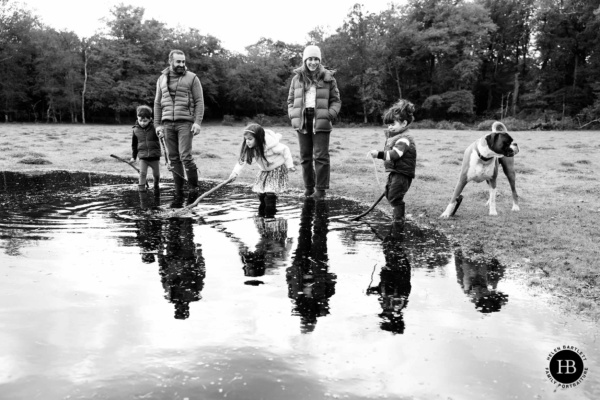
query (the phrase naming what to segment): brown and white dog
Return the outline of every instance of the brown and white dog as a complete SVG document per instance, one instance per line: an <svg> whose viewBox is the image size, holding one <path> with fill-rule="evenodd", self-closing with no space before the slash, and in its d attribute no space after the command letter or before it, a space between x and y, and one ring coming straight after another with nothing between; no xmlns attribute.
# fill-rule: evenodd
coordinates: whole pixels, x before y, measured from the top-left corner
<svg viewBox="0 0 600 400"><path fill-rule="evenodd" d="M514 168L514 157L519 151L518 145L508 133L505 124L495 121L492 126L492 132L482 137L473 143L465 150L460 175L451 200L445 211L441 214L439 218L448 218L454 215L459 207L463 197L461 193L468 182L472 181L477 182L487 181L490 189L490 195L487 204L489 208L489 215L497 215L496 206L496 181L498 174L498 164L502 165L503 170L509 181L512 193L513 203L512 211L520 211L515 183L516 174Z"/></svg>

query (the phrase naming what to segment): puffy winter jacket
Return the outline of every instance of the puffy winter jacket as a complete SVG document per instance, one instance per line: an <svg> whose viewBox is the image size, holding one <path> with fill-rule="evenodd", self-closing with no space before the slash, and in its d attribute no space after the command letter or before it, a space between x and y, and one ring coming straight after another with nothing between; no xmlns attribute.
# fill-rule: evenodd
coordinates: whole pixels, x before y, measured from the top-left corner
<svg viewBox="0 0 600 400"><path fill-rule="evenodd" d="M280 142L282 135L267 129L265 129L265 145L264 154L267 161L259 157L253 158L261 171L270 171L284 164L289 168L294 166L290 150L288 146ZM238 175L247 163L244 161L236 163L236 164L232 172Z"/></svg>
<svg viewBox="0 0 600 400"><path fill-rule="evenodd" d="M331 71L324 69L316 85L316 102L315 113L314 132L330 132L332 129L332 122L337 116L341 108L341 103L340 96L336 81ZM304 119L305 104L304 95L304 83L302 82L300 73L303 68L298 68L294 70L295 75L291 82L288 97L288 115L291 120L293 129L306 133L303 125Z"/></svg>
<svg viewBox="0 0 600 400"><path fill-rule="evenodd" d="M200 124L202 122L204 111L204 105L202 89L199 79L196 74L188 71L177 80L175 95L172 97L169 91L169 78L170 68L166 68L162 72L161 76L158 78L154 106L154 121L157 126L164 121L188 121Z"/></svg>
<svg viewBox="0 0 600 400"><path fill-rule="evenodd" d="M403 132L387 139L385 146L384 152L380 152L380 158L384 159L384 164L386 172L391 172L403 174L411 178L415 177L417 150L413 137ZM402 154L400 157L398 153Z"/></svg>
<svg viewBox="0 0 600 400"><path fill-rule="evenodd" d="M161 150L158 137L152 120L144 129L137 123L133 126L132 145L132 158L136 159L139 155L140 159L156 158L157 160L161 155Z"/></svg>

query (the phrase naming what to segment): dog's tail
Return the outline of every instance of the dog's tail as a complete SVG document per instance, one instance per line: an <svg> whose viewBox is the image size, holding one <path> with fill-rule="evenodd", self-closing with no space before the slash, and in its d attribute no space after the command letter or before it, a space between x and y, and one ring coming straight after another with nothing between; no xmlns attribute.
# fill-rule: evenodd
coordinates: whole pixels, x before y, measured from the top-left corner
<svg viewBox="0 0 600 400"><path fill-rule="evenodd" d="M508 131L504 123L497 121L495 121L492 125L492 132L503 132L508 133ZM501 127L500 128L500 129L497 128Z"/></svg>

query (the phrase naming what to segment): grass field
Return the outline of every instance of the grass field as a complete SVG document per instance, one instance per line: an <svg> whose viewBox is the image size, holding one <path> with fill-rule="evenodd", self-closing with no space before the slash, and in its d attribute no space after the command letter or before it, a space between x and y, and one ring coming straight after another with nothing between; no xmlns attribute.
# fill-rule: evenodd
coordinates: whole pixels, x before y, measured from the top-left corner
<svg viewBox="0 0 600 400"><path fill-rule="evenodd" d="M467 254L473 257L495 257L513 272L521 275L529 286L551 292L568 313L574 311L596 320L600 319L600 177L600 131L544 132L511 132L521 150L515 159L521 212L511 212L512 200L507 179L501 174L498 181L497 217L488 216L485 204L488 196L487 184L468 184L463 193L465 198L456 216L448 220L437 219L448 204L457 179L464 149L486 132L468 131L412 130L418 149L417 176L406 198L408 212L416 223L439 229ZM114 154L128 159L131 155L131 126L97 125L64 125L2 124L0 128L0 170L21 171L48 170L73 170L135 174L133 169L108 156ZM335 128L331 137L332 174L330 195L341 195L370 204L382 193L385 175L380 159L374 167L372 159L365 157L368 150L382 148L383 136L382 128ZM194 150L202 178L222 180L228 177L238 154L243 128L204 124L202 133L194 139ZM290 147L295 160L299 160L296 133L290 128L275 128ZM294 193L301 194L303 190L301 175L299 171L289 176ZM258 169L249 166L238 179L236 183L251 183ZM390 209L384 200L378 206L389 213ZM171 179L165 166L162 170L163 177Z"/></svg>

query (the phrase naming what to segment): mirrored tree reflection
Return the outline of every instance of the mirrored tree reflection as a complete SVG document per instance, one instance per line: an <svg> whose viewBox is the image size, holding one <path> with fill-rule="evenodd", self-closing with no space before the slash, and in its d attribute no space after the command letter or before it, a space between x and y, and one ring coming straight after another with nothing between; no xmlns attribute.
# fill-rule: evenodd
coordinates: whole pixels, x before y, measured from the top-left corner
<svg viewBox="0 0 600 400"><path fill-rule="evenodd" d="M165 293L165 298L174 304L175 310L174 318L179 319L185 319L190 316L189 304L202 298L200 294L204 286L205 270L205 263L200 245L194 242L193 227L193 220L189 218L174 218L164 221L161 247L158 253L159 272Z"/></svg>
<svg viewBox="0 0 600 400"><path fill-rule="evenodd" d="M380 282L376 285L368 288L367 294L379 294L379 301L382 311L379 315L381 319L380 328L383 330L400 334L404 333L405 325L403 318L403 310L406 308L411 290L411 268L404 242L404 232L396 227L392 225L389 233L383 240L382 244L385 260L385 264L380 271Z"/></svg>
<svg viewBox="0 0 600 400"><path fill-rule="evenodd" d="M477 310L482 313L487 313L498 312L508 301L508 295L502 292L497 289L498 283L504 276L504 267L495 259L483 261L468 259L458 250L455 255L455 262L457 274L457 280L463 291L471 300Z"/></svg>
<svg viewBox="0 0 600 400"><path fill-rule="evenodd" d="M329 212L327 202L316 202L311 199L305 199L301 214L297 248L294 254L292 264L286 271L286 277L288 285L288 296L294 302L293 314L300 316L302 333L309 333L314 331L318 318L329 314L329 299L335 294L336 275L329 271L327 248L327 237L329 218Z"/></svg>
<svg viewBox="0 0 600 400"><path fill-rule="evenodd" d="M239 252L243 265L244 273L245 277L259 277L265 275L266 270L270 268L276 268L282 266L288 257L291 246L291 242L288 238L288 227L287 220L283 218L267 219L260 217L255 217L253 220L260 237L260 238L252 250L248 246L242 245ZM263 282L252 279L245 284L253 285L257 285Z"/></svg>

